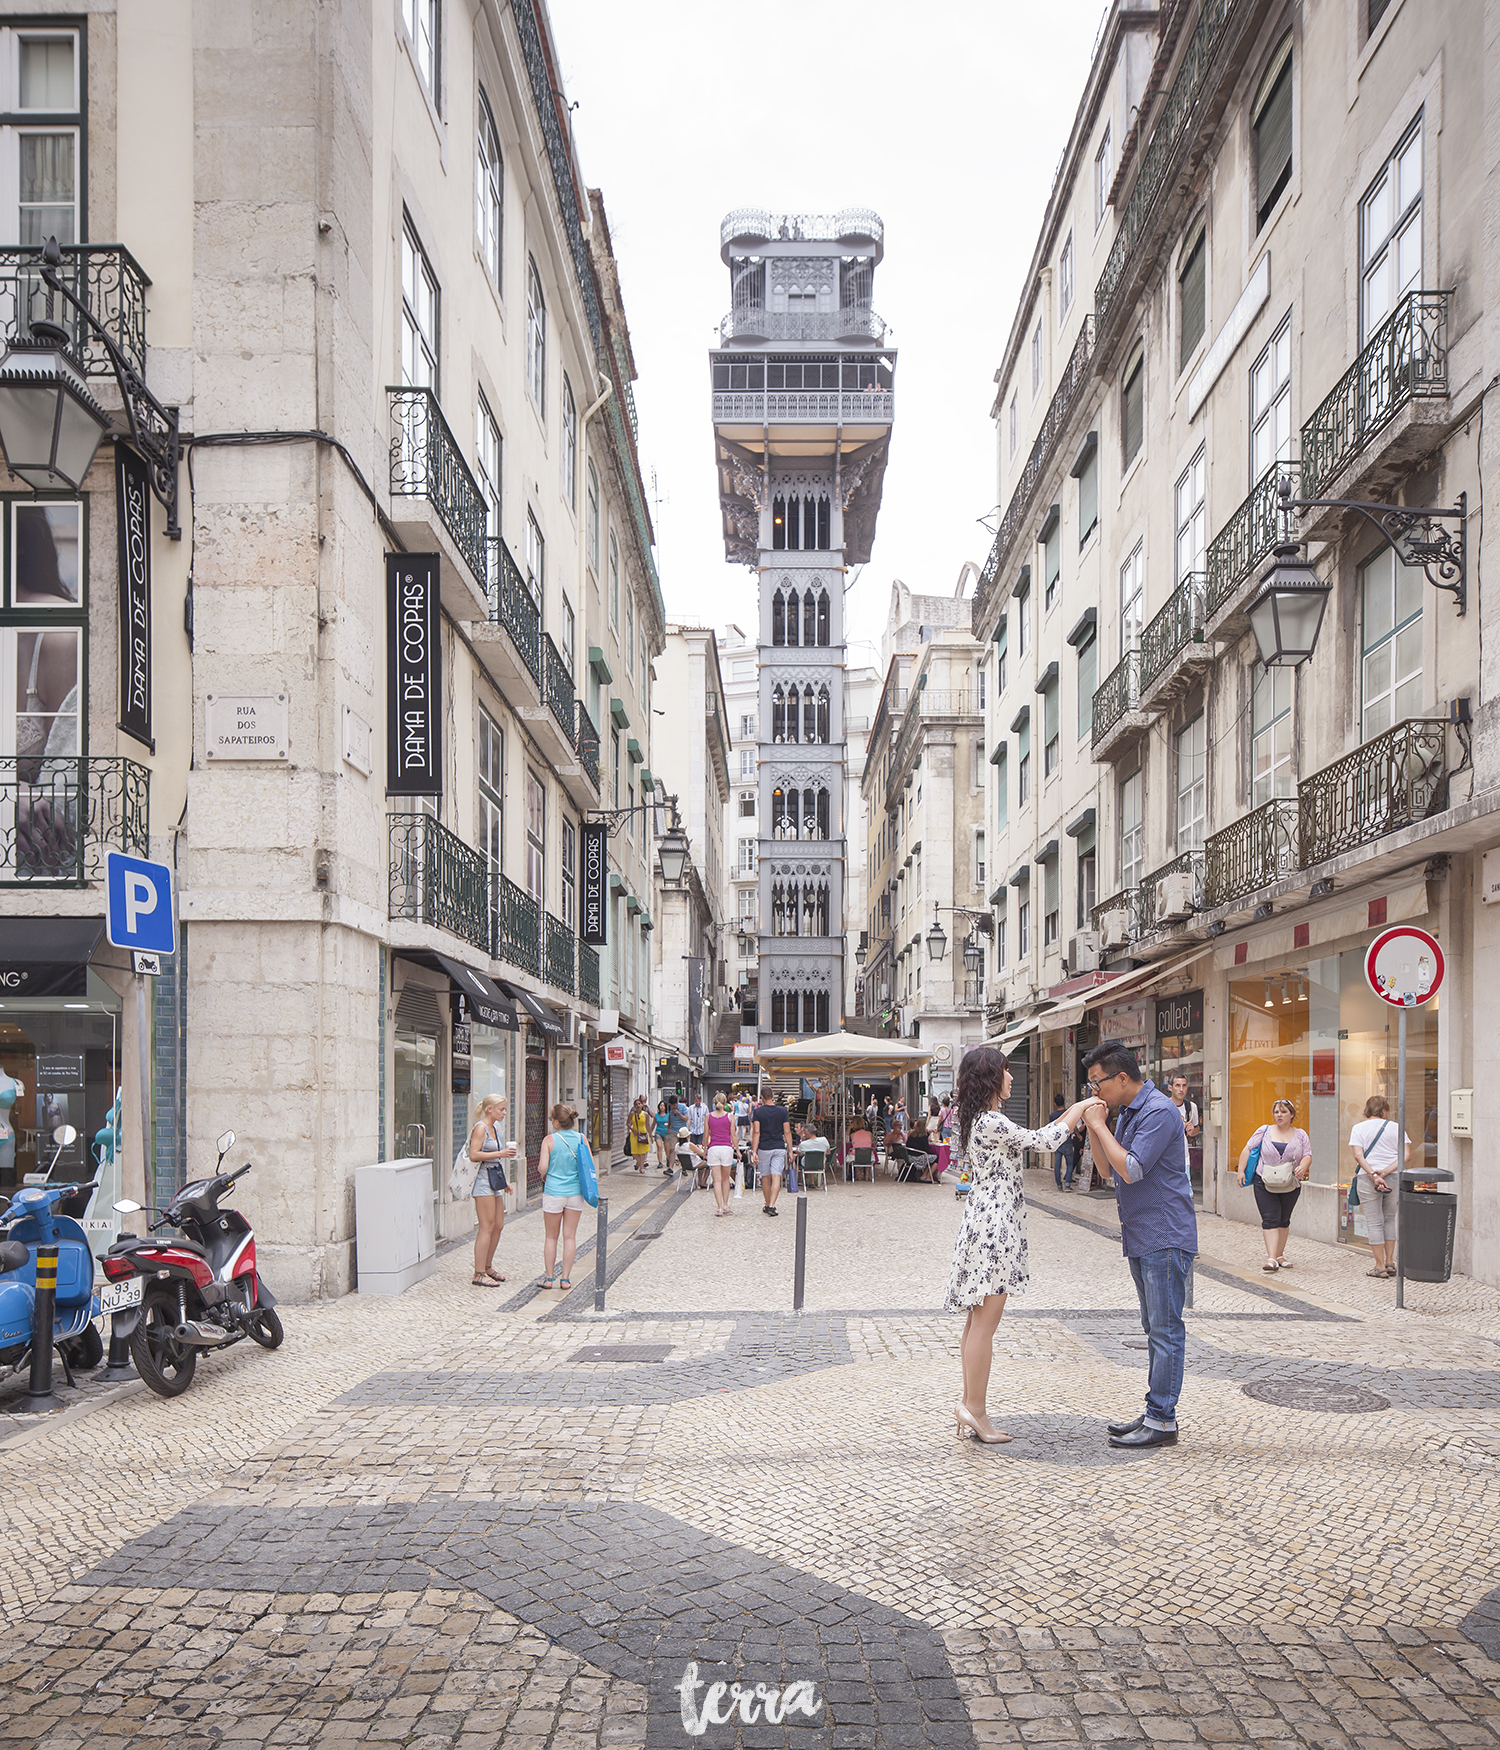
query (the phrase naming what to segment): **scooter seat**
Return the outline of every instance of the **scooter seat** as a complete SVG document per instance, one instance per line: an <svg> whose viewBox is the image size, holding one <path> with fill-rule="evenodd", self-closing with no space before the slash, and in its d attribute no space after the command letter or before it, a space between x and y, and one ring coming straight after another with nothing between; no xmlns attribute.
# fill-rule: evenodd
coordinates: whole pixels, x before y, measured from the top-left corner
<svg viewBox="0 0 1500 1750"><path fill-rule="evenodd" d="M7 1240L0 1243L0 1274L24 1268L30 1260L30 1251L23 1242Z"/></svg>

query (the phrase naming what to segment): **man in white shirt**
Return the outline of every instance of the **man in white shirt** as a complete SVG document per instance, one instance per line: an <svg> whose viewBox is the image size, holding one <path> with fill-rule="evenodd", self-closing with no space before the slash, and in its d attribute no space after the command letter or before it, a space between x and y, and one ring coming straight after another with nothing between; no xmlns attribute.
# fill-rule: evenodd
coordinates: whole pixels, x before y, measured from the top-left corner
<svg viewBox="0 0 1500 1750"><path fill-rule="evenodd" d="M1192 1139L1197 1137L1201 1128L1199 1111L1196 1105L1187 1098L1188 1090L1187 1077L1179 1074L1171 1078L1168 1089L1170 1098L1181 1114L1184 1126L1184 1167L1190 1170L1190 1151Z"/></svg>

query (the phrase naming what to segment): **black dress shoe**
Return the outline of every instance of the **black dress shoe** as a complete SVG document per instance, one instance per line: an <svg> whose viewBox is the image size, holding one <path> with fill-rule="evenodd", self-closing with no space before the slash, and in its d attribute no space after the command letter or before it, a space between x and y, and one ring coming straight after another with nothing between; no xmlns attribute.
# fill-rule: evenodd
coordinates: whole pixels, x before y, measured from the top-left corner
<svg viewBox="0 0 1500 1750"><path fill-rule="evenodd" d="M1113 1422L1106 1425L1109 1436L1122 1436L1144 1427L1144 1418L1143 1414L1130 1421L1124 1422Z"/></svg>
<svg viewBox="0 0 1500 1750"><path fill-rule="evenodd" d="M1109 1443L1112 1447L1136 1449L1163 1446L1176 1446L1178 1439L1177 1429L1165 1430L1143 1425L1128 1433L1110 1436Z"/></svg>

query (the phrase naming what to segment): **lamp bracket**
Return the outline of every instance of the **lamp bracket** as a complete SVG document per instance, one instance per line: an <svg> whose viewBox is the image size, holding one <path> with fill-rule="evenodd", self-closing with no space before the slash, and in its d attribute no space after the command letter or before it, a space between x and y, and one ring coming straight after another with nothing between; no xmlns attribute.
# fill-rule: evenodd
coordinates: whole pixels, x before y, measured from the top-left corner
<svg viewBox="0 0 1500 1750"><path fill-rule="evenodd" d="M590 824L604 824L608 836L612 837L623 828L630 819L639 814L648 814L660 807L670 807L672 812L670 827L681 827L677 796L663 796L661 802L640 803L633 806L609 810L590 810L585 817Z"/></svg>
<svg viewBox="0 0 1500 1750"><path fill-rule="evenodd" d="M1337 508L1357 513L1389 542L1399 562L1410 568L1421 568L1431 586L1454 597L1459 617L1466 614L1466 557L1467 492L1460 494L1456 507L1393 506L1354 500L1295 499L1290 496L1289 482L1284 482L1283 506L1289 511L1316 508ZM1444 525L1456 521L1456 534Z"/></svg>
<svg viewBox="0 0 1500 1750"><path fill-rule="evenodd" d="M51 295L55 293L75 309L107 353L114 368L128 420L130 439L147 462L153 493L167 512L167 536L180 541L182 532L178 516L178 475L181 450L178 408L162 405L101 323L60 277L61 252L55 236L44 244L41 273L48 290L48 324L33 324L33 333L50 325Z"/></svg>

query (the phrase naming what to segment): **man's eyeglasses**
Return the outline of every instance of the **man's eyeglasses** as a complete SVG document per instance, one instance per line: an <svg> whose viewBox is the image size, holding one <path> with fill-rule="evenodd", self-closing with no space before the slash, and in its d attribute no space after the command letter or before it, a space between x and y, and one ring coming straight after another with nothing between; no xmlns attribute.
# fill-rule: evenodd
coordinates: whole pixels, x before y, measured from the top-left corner
<svg viewBox="0 0 1500 1750"><path fill-rule="evenodd" d="M1112 1081L1118 1079L1123 1072L1115 1072L1114 1074L1103 1077L1098 1080L1088 1079L1087 1085L1091 1093L1097 1095L1103 1086Z"/></svg>

